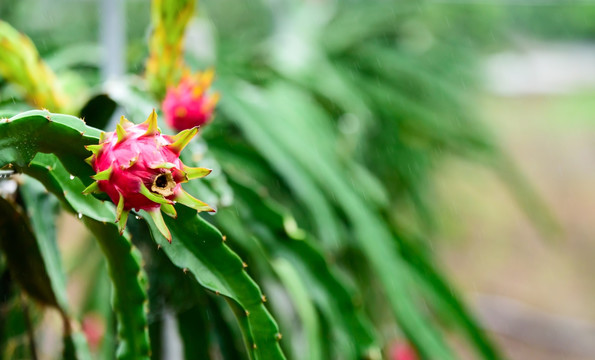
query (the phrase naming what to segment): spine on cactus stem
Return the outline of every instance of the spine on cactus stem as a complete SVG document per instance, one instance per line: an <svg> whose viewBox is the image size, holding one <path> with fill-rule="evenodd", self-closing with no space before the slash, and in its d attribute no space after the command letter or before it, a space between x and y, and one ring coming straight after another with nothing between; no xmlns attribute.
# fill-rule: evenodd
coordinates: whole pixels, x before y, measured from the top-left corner
<svg viewBox="0 0 595 360"><path fill-rule="evenodd" d="M183 59L183 48L184 34L186 26L194 11L194 4L196 0L152 0L151 17L153 28L149 43L149 57L146 67L146 78L150 90L159 100L164 97L167 87L178 82L185 67Z"/></svg>
<svg viewBox="0 0 595 360"><path fill-rule="evenodd" d="M185 130L173 136L163 135L157 125L157 115L154 109L145 122L137 125L122 117L114 132L102 134L99 144L85 146L93 154L85 160L91 165L96 173L92 178L94 182L83 191L84 195L94 192L105 192L116 206L116 218L121 234L124 230L131 209L147 211L160 232L171 242L171 235L161 215L161 211L174 218L178 215L173 205L176 202L194 209L199 212L204 211L210 212L215 211L210 206L185 192L181 184L188 181L206 176L210 173L211 169L190 167L183 164L179 158L180 153L198 132L197 127Z"/></svg>
<svg viewBox="0 0 595 360"><path fill-rule="evenodd" d="M70 102L66 95L62 91L54 73L41 59L39 53L30 39L22 33L20 33L7 23L0 20L0 75L7 80L21 88L24 92L28 102L35 107L40 108L44 108L54 112L69 112L67 107Z"/></svg>

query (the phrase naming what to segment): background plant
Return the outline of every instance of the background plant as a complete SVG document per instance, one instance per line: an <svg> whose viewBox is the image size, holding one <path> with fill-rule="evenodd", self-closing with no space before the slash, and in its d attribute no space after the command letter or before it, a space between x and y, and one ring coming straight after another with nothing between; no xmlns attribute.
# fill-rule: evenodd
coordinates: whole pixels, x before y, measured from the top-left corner
<svg viewBox="0 0 595 360"><path fill-rule="evenodd" d="M457 358L443 335L458 335L482 358L499 359L499 355L433 260L426 236L434 231L431 172L444 157L456 156L490 163L503 177L540 224L551 224L537 199L491 136L476 120L472 108L473 60L467 47L453 47L447 34L433 30L437 23L416 4L376 1L311 2L201 1L202 18L210 21L214 49L207 57L188 42L182 59L185 28L195 2L153 1L147 70L138 69L138 59L131 61L132 75L97 95L98 67L79 46L59 59L73 89L85 88L86 101L72 100L73 113L85 119L39 111L22 113L0 124L0 161L22 175L16 201L3 200L4 219L17 219L19 227L3 226L4 285L6 317L3 336L7 357L30 354L23 334L38 323L37 306L18 296L21 290L40 303L57 308L65 323L64 357L135 358L162 358L164 333L172 332L166 325L175 319L186 359L214 357L271 359L284 357L311 359L342 358L378 358L394 338L407 337L425 358ZM134 217L126 235L118 236L113 206L99 198L79 196L94 172L83 160L90 155L82 146L98 142L99 129L106 129L117 107L135 122L143 121L154 107L158 109L166 86L179 80L179 70L187 67L197 70L213 65L218 76L214 86L223 94L216 118L202 133L201 140L191 143L182 161L215 169L206 181L189 184L189 191L219 208L216 216L201 216L179 207L177 220L165 219L173 237L171 246L152 225ZM56 200L86 225L96 242L85 242L76 257L88 260L70 265L70 273L93 276L77 314L69 309L54 228L59 209ZM33 102L52 93L29 91L39 78L19 80L9 75L24 68L18 65L5 71L2 92L7 116L29 107L17 99ZM88 313L98 314L106 329L103 339L90 354L75 320ZM36 309L32 321L21 317L20 302ZM3 53L9 65L26 56L20 50ZM49 89L58 89L57 82L50 75L41 83ZM14 38L15 30L4 23L2 37ZM111 280L114 317L107 305ZM58 40L51 48L67 53ZM29 242L11 242L17 236ZM48 67L36 61L37 70Z"/></svg>

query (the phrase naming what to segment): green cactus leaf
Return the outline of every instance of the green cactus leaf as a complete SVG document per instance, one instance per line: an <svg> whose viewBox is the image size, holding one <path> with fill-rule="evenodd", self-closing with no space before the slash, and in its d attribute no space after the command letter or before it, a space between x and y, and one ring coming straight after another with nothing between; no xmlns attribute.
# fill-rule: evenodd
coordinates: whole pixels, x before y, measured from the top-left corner
<svg viewBox="0 0 595 360"><path fill-rule="evenodd" d="M54 223L55 203L40 194L32 185L32 184L22 186L21 192L28 201L39 201L40 209L48 212L42 214L30 214L32 224L37 232L36 237L29 225L26 217L7 200L0 196L0 244L12 275L32 298L43 304L56 308L60 313L65 325L64 333L65 341L79 340L71 352L75 359L91 359L85 339L80 339L81 334L71 328L70 324L76 320L69 318L64 277L61 267L55 241Z"/></svg>
<svg viewBox="0 0 595 360"><path fill-rule="evenodd" d="M62 360L75 360L92 359L91 355L88 348L87 340L84 334L78 331L64 335L64 348L62 354Z"/></svg>
<svg viewBox="0 0 595 360"><path fill-rule="evenodd" d="M340 354L349 354L348 358L365 358L368 353L380 351L372 325L363 311L361 294L356 294L327 262L321 251L314 246L314 241L301 234L299 241L288 234L287 227L288 218L281 208L270 200L257 194L253 189L260 188L253 183L244 185L232 181L236 198L235 209L225 209L219 213L217 219L221 227L235 236L243 237L245 242L255 235L272 259L283 259L289 262L298 270L316 305L334 326L333 333L336 334L335 345L341 348ZM237 212L242 213L242 220L238 218Z"/></svg>
<svg viewBox="0 0 595 360"><path fill-rule="evenodd" d="M10 163L19 167L25 167L38 152L47 153L55 153L70 173L85 179L90 184L90 177L95 172L83 160L92 154L83 146L97 143L101 131L97 129L86 126L82 120L72 116L48 113L48 111L34 110L19 114L9 119L0 122L0 167Z"/></svg>
<svg viewBox="0 0 595 360"><path fill-rule="evenodd" d="M231 113L244 133L268 160L282 173L292 162L294 167L291 173L306 172L315 180L318 186L329 194L342 194L331 199L345 212L352 225L355 238L360 248L367 258L383 286L388 300L399 323L408 336L428 358L454 359L453 355L440 333L432 326L413 298L413 274L410 268L397 252L391 230L372 208L364 201L344 176L340 165L329 150L317 145L315 132L320 130L320 126L312 128L313 123L327 121L318 109L313 109L313 103L294 88L278 87L266 92L251 87L251 100L230 96L233 92L228 90L224 108ZM268 101L254 101L255 98L268 99ZM300 110L297 114L294 110L297 106ZM312 139L306 146L303 142ZM291 104L286 100L291 98Z"/></svg>
<svg viewBox="0 0 595 360"><path fill-rule="evenodd" d="M28 111L0 123L0 167L10 164L16 169L37 179L62 202L65 207L79 216L96 237L106 257L114 288L113 305L117 315L120 343L117 354L120 359L139 359L147 357L150 350L144 303L146 296L139 255L126 236L120 236L115 223L115 207L94 197L81 194L92 181L90 176L94 175L92 168L83 161L91 154L84 146L98 143L101 131L88 127L79 118L40 111ZM284 358L276 336L279 332L276 323L263 305L259 288L245 272L240 258L222 243L222 235L198 216L196 210L177 205L178 221L166 217L165 222L175 235L173 245L164 246L168 255L177 266L188 268L202 285L234 300L246 311L247 329L255 339L249 346L257 359L280 359ZM165 245L165 238L161 236L154 224L151 224L153 235L159 244ZM204 242L196 243L194 238L195 234L204 234Z"/></svg>
<svg viewBox="0 0 595 360"><path fill-rule="evenodd" d="M49 279L49 283L59 305L65 323L64 344L65 342L64 359L91 359L86 339L81 332L70 325L79 322L69 314L69 309L66 291L66 282L56 241L56 232L55 225L58 213L58 201L46 191L42 185L34 179L25 175L19 189L21 196L26 206L32 229L34 230L36 243L42 258L38 262L45 266Z"/></svg>
<svg viewBox="0 0 595 360"><path fill-rule="evenodd" d="M111 279L114 287L113 306L118 323L118 334L120 342L116 355L118 359L148 359L150 352L146 313L146 280L140 264L140 255L137 249L132 246L127 236L120 236L118 226L114 223L115 215L114 207L91 196L86 196L82 194L84 186L76 176L71 179L69 174L55 156L47 154L38 154L23 171L39 180L43 184L51 184L47 187L69 209L78 215L96 238L106 258Z"/></svg>
<svg viewBox="0 0 595 360"><path fill-rule="evenodd" d="M243 329L247 347L254 354L253 359L284 359L277 337L279 330L274 320L264 305L260 289L245 271L244 266L240 258L225 245L222 234L215 228L197 215L196 211L184 206L176 205L178 216L176 220L166 217L165 221L172 234L172 241L170 245L152 222L148 222L155 240L162 248L175 265L191 272L201 285L236 302L241 307L241 311L236 311L236 316Z"/></svg>
<svg viewBox="0 0 595 360"><path fill-rule="evenodd" d="M208 317L206 309L202 305L197 305L183 311L177 313L178 329L184 348L184 360L205 359L210 359L209 350L209 330Z"/></svg>
<svg viewBox="0 0 595 360"><path fill-rule="evenodd" d="M21 286L32 298L45 305L51 306L61 310L62 308L52 287L51 275L49 275L43 256L39 247L35 236L28 223L26 217L7 200L0 196L0 244L2 251L6 256L6 262L13 276ZM62 274L53 274L58 282L63 281ZM60 301L66 301L62 297Z"/></svg>
<svg viewBox="0 0 595 360"><path fill-rule="evenodd" d="M309 294L309 290L301 279L301 275L295 267L288 261L282 258L273 260L273 267L292 298L295 306L305 328L305 333L308 340L308 354L307 358L314 360L323 359L321 332L319 321L314 304Z"/></svg>
<svg viewBox="0 0 595 360"><path fill-rule="evenodd" d="M117 359L149 359L151 351L148 332L147 313L146 277L140 263L140 254L137 249L133 247L128 238L120 235L117 227L113 224L106 224L83 215L83 221L95 236L106 258L110 275L114 288L113 305L118 324L118 333L120 341L116 354Z"/></svg>

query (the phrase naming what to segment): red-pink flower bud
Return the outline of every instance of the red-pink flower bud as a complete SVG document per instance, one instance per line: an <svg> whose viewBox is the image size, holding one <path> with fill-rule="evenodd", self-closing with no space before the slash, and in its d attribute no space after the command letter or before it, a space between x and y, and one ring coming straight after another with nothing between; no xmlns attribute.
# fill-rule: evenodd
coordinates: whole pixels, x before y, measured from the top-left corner
<svg viewBox="0 0 595 360"><path fill-rule="evenodd" d="M210 69L204 72L196 74L185 74L177 86L169 88L162 105L163 110L167 124L175 130L180 131L205 124L212 118L213 112L219 98L219 94L208 92L214 77L214 71Z"/></svg>

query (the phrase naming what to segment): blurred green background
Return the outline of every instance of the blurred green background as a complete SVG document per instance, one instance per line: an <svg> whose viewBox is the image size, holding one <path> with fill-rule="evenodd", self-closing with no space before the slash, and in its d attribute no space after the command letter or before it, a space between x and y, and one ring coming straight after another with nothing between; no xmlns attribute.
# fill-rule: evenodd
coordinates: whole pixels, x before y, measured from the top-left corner
<svg viewBox="0 0 595 360"><path fill-rule="evenodd" d="M331 62L349 73L349 66L371 74L359 89L364 95L382 91L373 77L384 71L406 99L396 103L378 101L378 112L401 113L397 125L382 123L365 124L354 102L351 115L337 118L344 156L362 160L389 192L388 220L406 238L419 239L474 310L483 325L510 359L595 359L595 287L592 283L595 228L591 220L594 208L595 100L595 3L584 2L524 1L378 1L380 10L393 10L387 16L399 38L394 45L402 56L373 65L383 39L343 51L341 47L359 35L346 26L323 40L337 49ZM336 2L324 0L263 1L201 0L187 40L187 62L199 67L215 63L222 76L242 76L255 83L265 83L272 77L331 82L331 93L317 95L345 99L342 88L323 76L324 66L312 66L311 73L303 75L317 54L308 53L308 39L317 37L317 30ZM147 1L22 0L0 2L0 18L31 37L43 57L73 94L82 90L89 97L126 73L142 74L148 50L150 8ZM14 108L19 106L19 92L2 82L0 106ZM523 175L513 174L485 155L495 148ZM62 225L62 248L68 253L76 223L65 219ZM374 13L363 1L341 1L357 20L359 10ZM231 127L216 124L204 133L207 141ZM474 354L452 339L462 358L474 359ZM308 223L307 209L296 209L298 220ZM413 116L428 113L428 124L422 124ZM362 25L373 33L376 22ZM551 212L560 226L552 224L547 213ZM328 113L341 113L328 103ZM72 293L80 292L74 277ZM390 130L399 130L398 138ZM242 73L249 66L252 72Z"/></svg>

